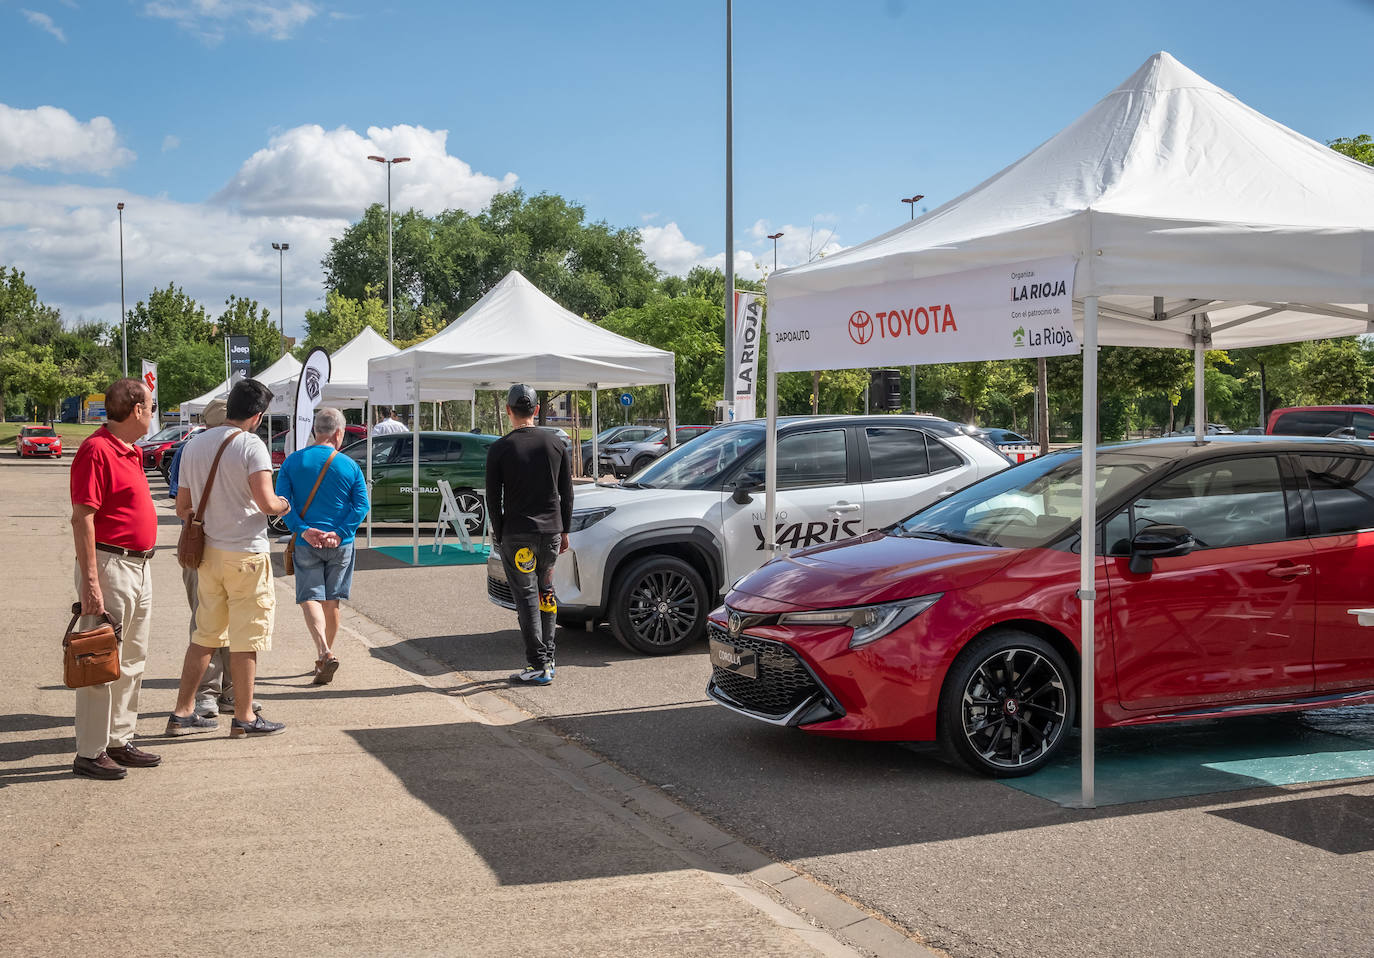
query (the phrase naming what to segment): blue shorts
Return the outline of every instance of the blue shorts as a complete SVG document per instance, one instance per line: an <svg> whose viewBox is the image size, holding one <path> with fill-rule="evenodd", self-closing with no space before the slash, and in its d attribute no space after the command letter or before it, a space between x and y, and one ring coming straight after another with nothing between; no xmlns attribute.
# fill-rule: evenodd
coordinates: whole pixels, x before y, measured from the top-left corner
<svg viewBox="0 0 1374 958"><path fill-rule="evenodd" d="M349 598L355 561L354 543L350 542L333 548L315 548L302 541L297 542L294 554L296 600L298 604L307 601L325 601Z"/></svg>

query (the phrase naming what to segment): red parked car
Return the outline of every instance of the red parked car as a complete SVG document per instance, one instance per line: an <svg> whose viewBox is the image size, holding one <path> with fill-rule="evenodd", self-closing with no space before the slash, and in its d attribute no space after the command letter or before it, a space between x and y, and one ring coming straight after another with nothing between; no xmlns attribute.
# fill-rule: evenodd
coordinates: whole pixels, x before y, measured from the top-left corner
<svg viewBox="0 0 1374 958"><path fill-rule="evenodd" d="M1050 760L1078 718L1080 453L1070 450L1024 463L970 485L887 529L773 560L737 583L709 624L713 673L707 691L716 702L755 718L821 735L876 740L935 741L976 770L996 776L1026 775ZM1108 446L1098 451L1099 559L1096 586L1096 724L1107 727L1374 702L1374 635L1347 611L1374 605L1374 442L1230 436L1203 443L1169 439Z"/></svg>
<svg viewBox="0 0 1374 958"><path fill-rule="evenodd" d="M175 423L164 428L149 438L136 441L134 445L140 450L144 471L161 471L163 464L163 458L167 451L194 433L201 431L205 427L188 423Z"/></svg>
<svg viewBox="0 0 1374 958"><path fill-rule="evenodd" d="M62 454L61 438L51 426L22 426L16 440L16 453L20 458L39 456L61 458Z"/></svg>
<svg viewBox="0 0 1374 958"><path fill-rule="evenodd" d="M269 449L272 463L274 469L280 467L286 457L285 448L285 441L288 431L283 430L273 435ZM350 424L345 427L345 445L367 436L364 426Z"/></svg>

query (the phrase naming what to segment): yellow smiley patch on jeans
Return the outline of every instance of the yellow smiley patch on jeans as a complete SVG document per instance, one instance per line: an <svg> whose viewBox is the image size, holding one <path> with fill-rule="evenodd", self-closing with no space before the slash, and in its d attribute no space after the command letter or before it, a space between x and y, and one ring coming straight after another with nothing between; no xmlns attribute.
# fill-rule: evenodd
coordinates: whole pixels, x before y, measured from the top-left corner
<svg viewBox="0 0 1374 958"><path fill-rule="evenodd" d="M528 548L521 548L516 553L514 557L514 564L517 570L523 573L532 573L536 567L536 559L533 551Z"/></svg>

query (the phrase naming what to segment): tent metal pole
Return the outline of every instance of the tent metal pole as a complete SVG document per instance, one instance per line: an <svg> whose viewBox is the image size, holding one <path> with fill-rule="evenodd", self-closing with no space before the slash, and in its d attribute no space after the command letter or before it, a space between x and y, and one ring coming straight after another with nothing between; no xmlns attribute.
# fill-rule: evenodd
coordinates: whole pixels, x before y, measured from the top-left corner
<svg viewBox="0 0 1374 958"><path fill-rule="evenodd" d="M470 403L471 424L471 428L475 433L477 413L476 415L477 405L476 391L474 388L473 397Z"/></svg>
<svg viewBox="0 0 1374 958"><path fill-rule="evenodd" d="M777 386L776 373L770 361L767 373L765 469L765 548L771 558L776 551L776 529L777 451Z"/></svg>
<svg viewBox="0 0 1374 958"><path fill-rule="evenodd" d="M369 502L369 509L367 515L367 548L373 548L373 485L372 472L373 468L372 459L372 409L370 401L364 401L364 407L363 422L366 433L366 485Z"/></svg>
<svg viewBox="0 0 1374 958"><path fill-rule="evenodd" d="M594 487L599 479L599 454L597 437L599 432L598 415L598 391L597 384L591 383L589 387L591 391L591 412L592 444L592 467L591 471Z"/></svg>
<svg viewBox="0 0 1374 958"><path fill-rule="evenodd" d="M667 383L668 416L667 441L668 449L676 447L676 430L677 426L675 381Z"/></svg>
<svg viewBox="0 0 1374 958"><path fill-rule="evenodd" d="M417 397L413 406L412 429L412 513L413 545L412 564L418 566L418 552L419 534L418 511L419 489L418 450L420 442L420 427L421 404Z"/></svg>
<svg viewBox="0 0 1374 958"><path fill-rule="evenodd" d="M1080 725L1081 731L1081 808L1095 808L1095 666L1096 500L1095 476L1096 466L1098 370L1098 300L1095 295L1084 298L1082 457L1080 553L1081 653Z"/></svg>
<svg viewBox="0 0 1374 958"><path fill-rule="evenodd" d="M1206 430L1205 369L1205 341L1199 329L1199 316L1193 315L1194 343L1194 410L1195 442L1200 443L1205 442Z"/></svg>

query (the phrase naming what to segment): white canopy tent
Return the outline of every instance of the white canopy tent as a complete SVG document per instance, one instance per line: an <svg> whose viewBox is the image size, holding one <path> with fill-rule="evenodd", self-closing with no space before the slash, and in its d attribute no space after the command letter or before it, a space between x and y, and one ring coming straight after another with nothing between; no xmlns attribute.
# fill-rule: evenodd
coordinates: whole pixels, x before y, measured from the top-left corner
<svg viewBox="0 0 1374 958"><path fill-rule="evenodd" d="M1072 283L1075 333L1084 350L1083 436L1097 436L1097 344L1190 348L1194 351L1198 442L1206 423L1202 378L1204 350L1254 346L1374 332L1374 171L1263 116L1161 52L1075 122L997 175L910 224L832 256L770 276L767 489L768 529L775 504L777 372L854 365L852 361L825 362L825 333L841 330L881 292L881 306L904 305L900 291L967 271L1059 257L1076 260ZM1082 683L1083 805L1094 805L1096 543L1084 535L1080 578ZM1096 507L1092 483L1083 483L1082 529L1096 528ZM931 362L909 336L910 353L884 355L882 365ZM1096 444L1083 442L1083 475L1096 474ZM802 356L787 352L803 333L812 340ZM999 272L1003 301L1011 278Z"/></svg>
<svg viewBox="0 0 1374 958"><path fill-rule="evenodd" d="M275 390L274 384L280 381L300 374L301 362L288 352L283 355L261 372L251 377ZM196 398L182 403L180 407L182 420L202 413L212 400L219 398L226 398L230 388L229 380L225 380L213 389ZM289 405L282 410L268 409L275 412L284 413L291 411Z"/></svg>
<svg viewBox="0 0 1374 958"><path fill-rule="evenodd" d="M330 354L331 374L321 393L321 404L342 408L364 408L368 402L368 364L369 360L398 353L399 349L368 325L361 332L338 349ZM273 413L286 414L292 411L300 369L299 364L293 374L268 385L274 391ZM285 397L279 408L278 399Z"/></svg>
<svg viewBox="0 0 1374 958"><path fill-rule="evenodd" d="M419 402L468 397L473 390L502 390L520 381L540 390L592 390L593 434L597 433L597 391L604 386L666 385L668 392L668 442L675 434L675 355L617 335L559 306L517 271L512 271L455 321L426 341L369 362L368 386L372 403L391 405L412 404L416 410L411 426L418 437ZM415 559L418 563L418 441L413 442L412 487Z"/></svg>

